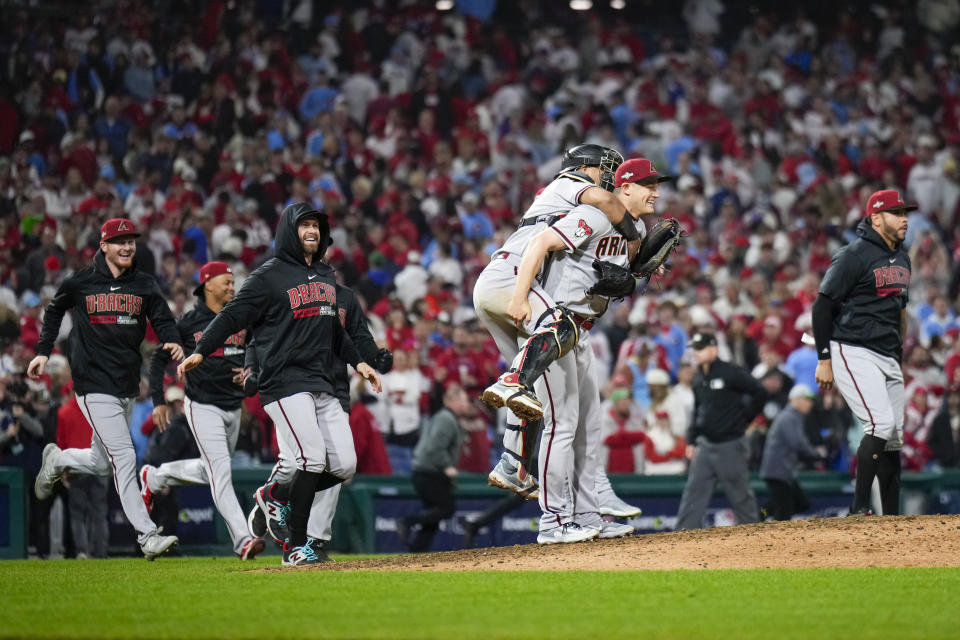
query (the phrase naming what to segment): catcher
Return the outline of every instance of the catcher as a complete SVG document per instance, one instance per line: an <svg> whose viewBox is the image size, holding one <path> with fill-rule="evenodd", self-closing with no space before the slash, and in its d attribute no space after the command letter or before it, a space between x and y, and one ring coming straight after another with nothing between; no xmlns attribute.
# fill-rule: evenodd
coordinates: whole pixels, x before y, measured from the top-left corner
<svg viewBox="0 0 960 640"><path fill-rule="evenodd" d="M546 261L540 286L556 305L552 318L523 347L511 383L524 375L525 392L537 377L537 393L544 399L543 428L538 464L540 485L539 501L542 512L537 541L542 544L575 542L595 537L609 538L632 534L633 526L601 520L605 505L616 498L598 462L600 407L601 400L594 369L596 365L588 334L581 335L579 331L591 329L593 322L607 310L610 298L632 294L638 285L632 271L644 268L653 274L659 264L632 264L624 241L597 208L583 204L570 211L567 216L533 238L519 266L518 285L507 311L515 321L521 316L514 305L523 294L522 288ZM629 213L631 222L640 230L644 225L640 217L653 213L659 182L663 180L648 161L639 159L626 162L616 172L617 197ZM674 247L681 236L678 225L670 235ZM637 515L640 510L623 503L622 507ZM671 251L665 247L662 258ZM531 461L523 461L528 469Z"/></svg>
<svg viewBox="0 0 960 640"><path fill-rule="evenodd" d="M551 363L572 350L577 344L581 330L589 330L596 319L605 312L611 298L631 296L641 284L645 287L680 243L684 231L676 219L665 219L656 224L642 239L638 253L627 268L614 263L610 258L628 255L626 244L620 237L611 236L598 244L592 265L596 275L595 282L581 283L572 281L565 283L567 296L563 298L570 307L589 299L592 313L588 316L568 312L562 304L542 317L548 319L525 343L507 371L492 386L496 396L508 398L505 404L517 416L528 421L537 421L543 417L543 406L533 390L533 385ZM531 311L527 296L536 276L543 270L542 281L548 280L551 252L568 250L574 244L570 241L595 233L586 222L581 221L572 238L568 238L555 226L548 228L532 239L518 270L517 283L507 309L508 316L520 326L531 320ZM640 158L624 162L617 171L615 181L618 196L625 204L632 197L642 197L643 205L636 218L653 214L659 183L674 179L670 176L659 175L651 161ZM636 226L642 235L646 228L639 222ZM630 193L640 189L641 195Z"/></svg>

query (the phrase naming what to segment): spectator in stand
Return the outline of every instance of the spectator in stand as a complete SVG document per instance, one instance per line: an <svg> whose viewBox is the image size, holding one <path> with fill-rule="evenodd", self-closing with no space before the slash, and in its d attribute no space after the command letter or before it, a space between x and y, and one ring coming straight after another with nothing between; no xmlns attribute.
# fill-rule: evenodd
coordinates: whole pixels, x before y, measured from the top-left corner
<svg viewBox="0 0 960 640"><path fill-rule="evenodd" d="M684 438L673 431L670 414L663 410L657 410L649 414L647 422L646 439L643 444L644 465L643 466L643 475L679 475L684 473L687 468L686 448L687 444Z"/></svg>
<svg viewBox="0 0 960 640"><path fill-rule="evenodd" d="M600 436L605 446L601 453L604 457L603 466L608 473L641 473L643 457L642 446L646 438L643 432L643 412L634 402L629 388L619 387L612 390L608 400L603 403Z"/></svg>
<svg viewBox="0 0 960 640"><path fill-rule="evenodd" d="M943 468L953 468L960 467L960 390L952 390L947 394L944 404L933 420L926 441L935 462Z"/></svg>
<svg viewBox="0 0 960 640"><path fill-rule="evenodd" d="M385 419L387 420L386 439L391 457L391 464L400 474L409 469L411 451L416 444L420 435L421 419L421 410L425 405L425 397L430 389L430 381L422 374L412 353L401 348L394 349L394 365L392 370L383 376L382 382L383 388L382 396L386 406Z"/></svg>
<svg viewBox="0 0 960 640"><path fill-rule="evenodd" d="M78 559L87 558L106 558L109 544L109 531L107 514L109 482L107 477L71 472L63 481L67 490L71 529ZM80 410L71 382L62 390L63 402L57 413L57 444L61 449L74 448L89 448L92 441L92 429Z"/></svg>
<svg viewBox="0 0 960 640"><path fill-rule="evenodd" d="M464 435L459 419L472 411L468 396L460 385L454 383L446 386L443 395L443 408L431 417L414 452L412 480L414 487L424 506L424 511L418 514L401 518L398 522L398 532L402 543L414 552L428 551L441 521L451 517L455 509L453 492L455 480L458 474L457 464ZM413 538L409 538L412 526L417 528Z"/></svg>
<svg viewBox="0 0 960 640"><path fill-rule="evenodd" d="M775 417L767 435L760 470L760 476L766 484L770 495L770 501L761 511L776 520L789 520L796 514L806 512L810 507L810 503L795 477L799 459L810 461L818 460L826 456L826 449L815 449L807 438L804 427L804 420L814 406L815 392L806 384L797 384L789 391L789 404Z"/></svg>

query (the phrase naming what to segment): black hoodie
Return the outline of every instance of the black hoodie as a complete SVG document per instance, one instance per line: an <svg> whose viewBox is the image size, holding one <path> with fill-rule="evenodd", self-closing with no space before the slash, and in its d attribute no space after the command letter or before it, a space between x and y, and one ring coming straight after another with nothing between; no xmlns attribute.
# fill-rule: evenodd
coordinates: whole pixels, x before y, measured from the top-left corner
<svg viewBox="0 0 960 640"><path fill-rule="evenodd" d="M49 356L58 334L64 313L73 308L74 333L69 355L76 394L102 393L118 397L136 397L139 393L140 370L142 362L140 346L144 339L147 319L162 343L181 343L172 313L154 277L137 269L136 263L114 279L102 251L97 251L92 265L77 272L63 282L45 312L41 336L37 349L38 355Z"/></svg>
<svg viewBox="0 0 960 640"><path fill-rule="evenodd" d="M340 321L364 362L371 364L377 360L378 348L368 327L367 320L354 291L343 285L337 284L337 290ZM334 393L346 413L350 414L350 375L345 363L340 359L339 355L334 354ZM250 346L247 350L244 367L251 369L253 373L247 379L245 386L251 396L257 391L259 364L256 358L256 349Z"/></svg>
<svg viewBox="0 0 960 640"><path fill-rule="evenodd" d="M233 382L234 368L242 368L244 364L246 341L246 330L242 329L236 333L227 337L223 344L197 367L186 374L186 396L192 401L216 406L226 411L239 409L244 397L243 388ZM216 315L207 305L201 294L195 307L176 322L181 343L186 353L193 351L197 341ZM165 369L171 358L168 352L159 349L154 352L150 365L149 380L154 406L165 404L163 382Z"/></svg>
<svg viewBox="0 0 960 640"><path fill-rule="evenodd" d="M838 309L834 315L832 339L844 344L862 346L883 355L900 359L902 350L901 313L908 303L908 288L911 276L911 262L901 243L891 250L881 236L872 227L868 216L858 224L856 231L858 238L842 249L834 256L821 284L819 293L831 300Z"/></svg>
<svg viewBox="0 0 960 640"><path fill-rule="evenodd" d="M326 248L330 229L325 216L302 202L285 208L278 225L275 246L277 255L249 275L239 291L210 324L197 344L195 352L206 357L222 346L227 337L249 327L252 332L259 369L259 389L263 405L300 392L333 394L336 379L335 354L355 368L362 360L340 323L334 271L316 256L311 265L306 264L297 232L299 222L310 215L320 218L320 247Z"/></svg>

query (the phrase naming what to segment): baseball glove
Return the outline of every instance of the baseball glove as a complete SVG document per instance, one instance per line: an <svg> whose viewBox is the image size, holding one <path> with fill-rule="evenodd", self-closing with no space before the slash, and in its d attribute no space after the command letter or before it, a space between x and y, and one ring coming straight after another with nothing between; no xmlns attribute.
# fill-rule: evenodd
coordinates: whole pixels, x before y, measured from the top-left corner
<svg viewBox="0 0 960 640"><path fill-rule="evenodd" d="M632 294L636 287L636 279L629 269L607 262L595 259L592 265L598 276L598 281L585 292L589 295L596 295L617 298L628 296Z"/></svg>
<svg viewBox="0 0 960 640"><path fill-rule="evenodd" d="M671 254L678 246L683 236L683 230L678 220L671 218L662 220L653 227L641 244L637 256L631 264L631 270L637 278L649 278L664 264Z"/></svg>

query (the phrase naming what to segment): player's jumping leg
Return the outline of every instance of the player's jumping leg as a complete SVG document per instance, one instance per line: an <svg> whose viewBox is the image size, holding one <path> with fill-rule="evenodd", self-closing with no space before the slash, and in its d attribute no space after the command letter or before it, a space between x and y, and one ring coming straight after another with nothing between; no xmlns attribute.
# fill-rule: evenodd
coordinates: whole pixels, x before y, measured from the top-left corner
<svg viewBox="0 0 960 640"><path fill-rule="evenodd" d="M543 405L532 390L535 382L553 362L571 351L578 341L580 329L570 315L559 309L555 308L548 311L540 321L540 328L525 343L512 363L509 370L498 379L496 383L484 391L483 401L490 406L505 405L518 416L527 420L540 420L543 416Z"/></svg>

